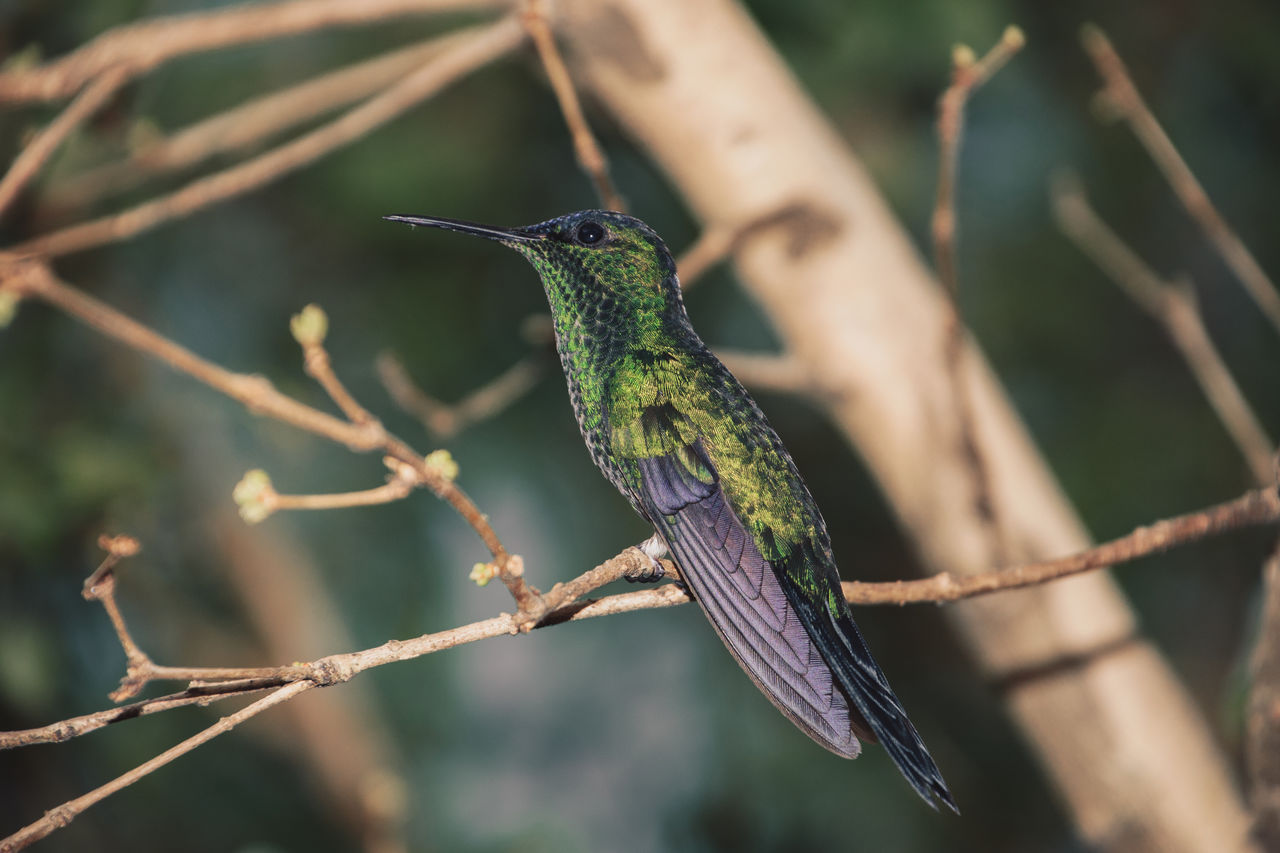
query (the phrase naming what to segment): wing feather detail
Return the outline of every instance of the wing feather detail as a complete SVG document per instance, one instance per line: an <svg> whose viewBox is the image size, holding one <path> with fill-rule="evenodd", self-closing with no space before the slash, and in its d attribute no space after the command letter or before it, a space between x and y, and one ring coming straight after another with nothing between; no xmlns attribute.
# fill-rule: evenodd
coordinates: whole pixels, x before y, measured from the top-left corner
<svg viewBox="0 0 1280 853"><path fill-rule="evenodd" d="M710 483L696 477L675 453L638 459L638 499L670 550L694 596L731 652L771 701L809 735L840 755L854 756L861 748L850 726L846 699L835 687L833 675L791 604L769 561L765 559L731 508L706 456L696 446L691 449L704 468L714 474Z"/></svg>

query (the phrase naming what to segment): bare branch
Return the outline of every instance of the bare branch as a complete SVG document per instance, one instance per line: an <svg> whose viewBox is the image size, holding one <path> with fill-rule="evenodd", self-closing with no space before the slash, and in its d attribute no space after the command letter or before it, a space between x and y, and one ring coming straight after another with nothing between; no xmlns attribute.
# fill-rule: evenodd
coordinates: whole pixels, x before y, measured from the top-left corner
<svg viewBox="0 0 1280 853"><path fill-rule="evenodd" d="M517 19L508 17L496 23L460 34L452 45L414 73L330 123L249 160L193 182L175 192L149 200L130 209L35 238L9 249L15 254L31 256L57 256L127 239L171 220L182 218L203 208L260 187L313 162L327 154L368 134L371 130L395 118L454 81L513 50L525 37Z"/></svg>
<svg viewBox="0 0 1280 853"><path fill-rule="evenodd" d="M447 404L427 394L413 380L397 357L388 351L378 355L376 366L379 378L388 393L400 408L417 418L428 431L442 439L450 438L471 425L494 417L529 392L545 374L544 359L537 354L526 355L501 374L454 404Z"/></svg>
<svg viewBox="0 0 1280 853"><path fill-rule="evenodd" d="M1280 292L1239 237L1219 212L1139 93L1123 62L1105 33L1095 25L1086 25L1081 32L1082 44L1105 83L1103 93L1109 110L1127 122L1164 176L1190 216L1200 227L1266 317L1280 332Z"/></svg>
<svg viewBox="0 0 1280 853"><path fill-rule="evenodd" d="M0 840L0 853L10 853L24 848L68 824L87 809L167 764L262 712L316 686L310 681L300 681L281 687L269 695L234 713L224 717L213 725L124 774L90 792L46 812L45 816L6 838Z"/></svg>
<svg viewBox="0 0 1280 853"><path fill-rule="evenodd" d="M513 559L484 515L448 475L445 467L435 464L386 431L379 422L349 423L317 410L280 393L263 377L233 373L205 360L101 302L58 279L42 264L10 259L0 270L0 292L44 301L134 349L155 356L174 369L187 374L242 403L251 413L267 415L359 451L380 450L416 471L420 483L449 504L474 529L491 552L497 572L523 611L528 607L537 607L537 591L527 585L513 564Z"/></svg>
<svg viewBox="0 0 1280 853"><path fill-rule="evenodd" d="M1064 177L1054 182L1052 190L1053 208L1061 230L1141 307L1161 324L1187 363L1210 404L1233 439L1257 481L1265 485L1273 480L1272 461L1274 446L1212 341L1204 325L1189 284L1165 282L1141 260L1096 214L1076 179Z"/></svg>
<svg viewBox="0 0 1280 853"><path fill-rule="evenodd" d="M980 60L965 46L957 47L953 54L953 81L939 100L937 127L939 140L939 174L936 198L931 224L937 270L948 298L949 312L943 355L956 411L962 454L970 470L975 514L985 529L994 563L1007 560L1007 550L993 495L989 468L977 436L972 402L966 385L964 331L959 300L959 286L956 256L956 179L965 109L969 96L1006 63L1023 46L1025 39L1020 29L1008 27L1001 40Z"/></svg>
<svg viewBox="0 0 1280 853"><path fill-rule="evenodd" d="M281 2L234 6L213 11L161 17L111 29L70 54L39 67L0 73L0 102L47 100L69 97L106 70L118 66L127 70L130 77L137 77L174 58L236 45L260 42L330 28L382 23L400 16L428 15L457 10L509 8L512 3L501 0L363 0L357 4L344 0L289 0Z"/></svg>
<svg viewBox="0 0 1280 853"><path fill-rule="evenodd" d="M881 584L843 583L846 598L854 604L878 604L939 603L1029 586L1130 561L1198 540L1250 526L1273 525L1280 521L1280 493L1273 487L1249 492L1234 500L1199 511L1156 522L1136 529L1126 536L1065 558L1027 564L1008 569L961 577L945 572L923 580Z"/></svg>
<svg viewBox="0 0 1280 853"><path fill-rule="evenodd" d="M58 181L41 193L41 207L55 211L81 208L111 194L134 186L149 177L164 175L191 168L217 155L243 150L305 122L372 95L429 61L457 37L451 35L434 38L365 60L248 101L166 136L148 140L122 161L105 164Z"/></svg>
<svg viewBox="0 0 1280 853"><path fill-rule="evenodd" d="M45 817L0 842L0 853L20 849L62 827L87 808L262 711L311 688L345 682L363 670L492 637L585 618L680 604L689 600L686 592L676 584L579 603L579 596L641 568L648 560L637 548L630 548L572 581L552 588L533 608L406 641L391 640L381 646L354 653L334 655L310 663L267 669L174 668L154 667L153 678L227 678L230 683L193 686L184 693L67 720L38 729L0 734L0 748L64 740L121 720L204 701L263 689L278 680L284 687L90 793L47 812ZM1037 583L1133 559L1190 541L1252 524L1273 524L1280 520L1280 491L1274 488L1252 492L1234 501L1136 530L1132 534L1074 557L958 579L947 573L921 581L881 584L845 583L845 594L853 603L896 603L948 601ZM536 620L529 615L540 610Z"/></svg>
<svg viewBox="0 0 1280 853"><path fill-rule="evenodd" d="M524 0L522 20L536 48L571 134L577 159L581 167L593 182L603 207L617 211L626 211L625 203L609 176L608 162L589 127L574 85L555 42L555 38L549 25L543 0Z"/></svg>
<svg viewBox="0 0 1280 853"><path fill-rule="evenodd" d="M0 183L0 214L10 206L22 190L72 132L110 100L128 78L121 68L111 68L106 70L77 96L50 125L45 128L21 151Z"/></svg>

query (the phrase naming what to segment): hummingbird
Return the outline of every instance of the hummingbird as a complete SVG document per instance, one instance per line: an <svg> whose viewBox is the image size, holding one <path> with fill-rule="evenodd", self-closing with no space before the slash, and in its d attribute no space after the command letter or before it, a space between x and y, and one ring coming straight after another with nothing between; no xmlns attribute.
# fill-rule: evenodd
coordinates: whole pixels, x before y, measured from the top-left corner
<svg viewBox="0 0 1280 853"><path fill-rule="evenodd" d="M595 464L656 532L641 547L653 564L641 580L661 578L660 556L671 555L681 579L737 662L768 699L809 737L837 755L854 759L861 751L859 739L881 743L914 790L934 809L938 800L959 813L945 781L856 626L843 593L825 522L787 450L752 397L698 337L686 314L674 259L656 232L635 217L612 211L584 210L525 227L506 228L436 217L393 215L388 220L464 233L497 241L523 254L539 274L551 308L557 348L580 430Z"/></svg>

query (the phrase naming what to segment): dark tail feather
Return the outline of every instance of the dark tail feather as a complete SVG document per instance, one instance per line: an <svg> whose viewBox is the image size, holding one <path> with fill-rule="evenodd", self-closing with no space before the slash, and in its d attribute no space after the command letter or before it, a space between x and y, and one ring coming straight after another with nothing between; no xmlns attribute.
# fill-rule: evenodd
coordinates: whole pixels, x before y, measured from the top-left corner
<svg viewBox="0 0 1280 853"><path fill-rule="evenodd" d="M829 657L837 681L862 718L916 792L928 803L936 808L935 798L959 815L959 810L938 768L879 667L873 659L852 619L842 615L832 626L840 635L835 654Z"/></svg>
<svg viewBox="0 0 1280 853"><path fill-rule="evenodd" d="M838 684L850 703L851 723L855 731L870 731L887 752L912 787L935 810L939 801L958 814L959 810L939 770L882 671L872 656L846 607L845 612L832 616L825 602L815 603L804 596L792 595L788 589L788 598L801 615ZM816 560L816 556L799 550L793 558Z"/></svg>

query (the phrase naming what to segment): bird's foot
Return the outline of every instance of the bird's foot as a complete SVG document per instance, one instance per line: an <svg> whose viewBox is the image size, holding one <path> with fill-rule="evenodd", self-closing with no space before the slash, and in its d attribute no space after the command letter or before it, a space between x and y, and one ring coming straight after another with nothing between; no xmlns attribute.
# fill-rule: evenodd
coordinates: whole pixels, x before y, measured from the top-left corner
<svg viewBox="0 0 1280 853"><path fill-rule="evenodd" d="M630 583L651 583L663 580L668 575L660 560L669 553L664 541L656 533L635 547L647 558L647 564L643 564L636 569L624 573L623 578Z"/></svg>

